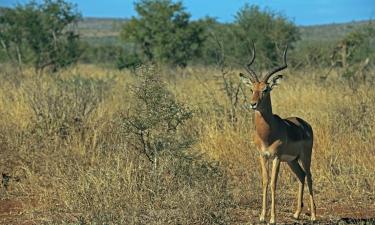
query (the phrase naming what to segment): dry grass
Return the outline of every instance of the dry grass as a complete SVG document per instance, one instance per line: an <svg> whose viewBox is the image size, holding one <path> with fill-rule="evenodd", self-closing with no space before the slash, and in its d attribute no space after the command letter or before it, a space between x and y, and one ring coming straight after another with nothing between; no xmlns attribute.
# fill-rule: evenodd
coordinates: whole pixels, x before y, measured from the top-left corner
<svg viewBox="0 0 375 225"><path fill-rule="evenodd" d="M49 224L92 224L236 224L238 220L233 210L238 209L255 210L248 221L256 221L255 215L260 206L260 180L257 153L251 140L253 130L252 112L238 107L237 122L233 125L228 119L229 104L216 77L218 71L206 68L191 68L184 78L169 79L168 87L180 102L187 104L193 111L193 118L182 128L196 138L195 144L181 155L167 153L161 156L156 168L138 150L134 149L121 128L121 115L131 107L132 102L129 85L135 82L135 77L128 72L120 72L89 66L80 66L59 75L67 80L76 75L111 82L110 88L105 90L105 95L94 107L93 111L83 118L79 126L73 123L66 127L67 134L62 135L61 130L73 114L75 108L69 93L61 92L55 80L48 77L37 78L29 72L21 79L15 79L8 70L0 72L0 172L12 176L7 190L3 187L0 199L17 199L23 202L23 218ZM315 139L312 168L318 208L323 210L327 204L338 202L344 206L360 202L363 206L374 206L375 196L375 140L375 92L370 84L362 84L354 91L336 78L325 82L314 79L307 79L299 71L286 75L286 80L272 92L273 111L283 117L298 116L310 121L315 133ZM297 183L287 167L283 165L278 191L279 205L282 210L292 212ZM34 103L29 100L32 94L47 102L42 107L49 107L50 113L54 110L65 110L48 121L49 128L37 126L40 122L32 107ZM173 70L162 72L172 74ZM60 107L52 107L48 104L54 104ZM67 119L58 122L62 117ZM318 73L310 77L318 77Z"/></svg>

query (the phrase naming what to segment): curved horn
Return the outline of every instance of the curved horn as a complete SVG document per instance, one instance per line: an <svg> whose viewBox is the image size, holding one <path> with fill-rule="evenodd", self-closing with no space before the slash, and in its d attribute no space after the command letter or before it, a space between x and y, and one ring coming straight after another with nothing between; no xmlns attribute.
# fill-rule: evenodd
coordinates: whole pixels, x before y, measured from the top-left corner
<svg viewBox="0 0 375 225"><path fill-rule="evenodd" d="M283 56L284 63L283 65L278 67L274 69L265 76L263 80L265 82L267 82L270 77L274 74L280 71L285 69L286 67L287 69L286 54L287 56L288 45L287 45L284 51Z"/></svg>
<svg viewBox="0 0 375 225"><path fill-rule="evenodd" d="M252 43L252 48L253 46L252 53L253 53L252 57L250 61L245 67L245 68L250 75L254 78L255 78L256 81L259 82L258 76L257 75L253 69L252 70L251 66L255 59L256 54L255 49L255 45L253 41Z"/></svg>

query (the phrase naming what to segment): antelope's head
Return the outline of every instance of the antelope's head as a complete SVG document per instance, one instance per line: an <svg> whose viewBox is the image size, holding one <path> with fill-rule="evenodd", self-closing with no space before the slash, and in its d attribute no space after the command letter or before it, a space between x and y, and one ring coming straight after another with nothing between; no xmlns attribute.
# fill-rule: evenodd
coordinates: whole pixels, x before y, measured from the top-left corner
<svg viewBox="0 0 375 225"><path fill-rule="evenodd" d="M249 86L252 93L252 96L250 100L250 104L251 108L255 110L262 107L265 99L269 99L270 93L274 87L278 85L283 76L284 75L278 75L271 77L276 73L286 68L287 68L286 57L288 46L285 48L283 56L284 64L274 69L268 73L262 78L259 78L255 72L251 67L251 66L255 59L255 48L253 44L253 54L252 58L249 63L244 67L248 73L248 76L240 72L240 77L243 82L248 86Z"/></svg>

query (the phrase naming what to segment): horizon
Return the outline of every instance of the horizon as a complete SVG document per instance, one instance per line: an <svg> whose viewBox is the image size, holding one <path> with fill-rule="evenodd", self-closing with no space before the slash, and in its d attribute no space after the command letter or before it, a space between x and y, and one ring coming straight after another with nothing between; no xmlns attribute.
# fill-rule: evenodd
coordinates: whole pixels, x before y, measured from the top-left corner
<svg viewBox="0 0 375 225"><path fill-rule="evenodd" d="M334 0L328 2L324 0L306 1L302 2L294 0L286 0L282 2L279 0L255 0L251 1L245 0L237 0L230 2L227 0L207 0L203 3L198 0L186 0L182 2L186 11L191 14L191 20L197 20L208 16L214 18L219 22L224 23L230 23L234 21L236 13L246 4L255 5L259 6L263 10L268 9L281 14L299 26L306 26L357 22L370 20L375 18L375 2L371 0ZM134 8L134 0L128 0L124 1L118 0L111 0L94 4L89 0L66 0L77 5L77 10L82 13L83 18L120 19L129 19L137 14ZM18 4L24 4L30 1L25 0L1 0L0 6L5 7L13 7ZM41 0L36 1L41 3Z"/></svg>

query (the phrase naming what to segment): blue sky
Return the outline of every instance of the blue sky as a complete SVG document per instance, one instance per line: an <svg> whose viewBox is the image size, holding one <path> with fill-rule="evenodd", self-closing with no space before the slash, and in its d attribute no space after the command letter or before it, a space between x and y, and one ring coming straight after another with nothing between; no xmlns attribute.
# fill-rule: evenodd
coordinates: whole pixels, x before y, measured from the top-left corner
<svg viewBox="0 0 375 225"><path fill-rule="evenodd" d="M271 9L282 13L292 20L298 25L309 25L318 24L337 23L355 21L369 19L375 19L375 0L183 0L184 5L191 14L193 19L201 18L205 16L209 16L217 18L221 22L232 22L237 11L246 3L259 5L262 8L267 7ZM128 18L137 14L133 8L133 4L134 0L67 0L77 4L79 9L84 16L93 17L111 17ZM24 3L28 0L0 0L0 6L13 6L17 3Z"/></svg>

